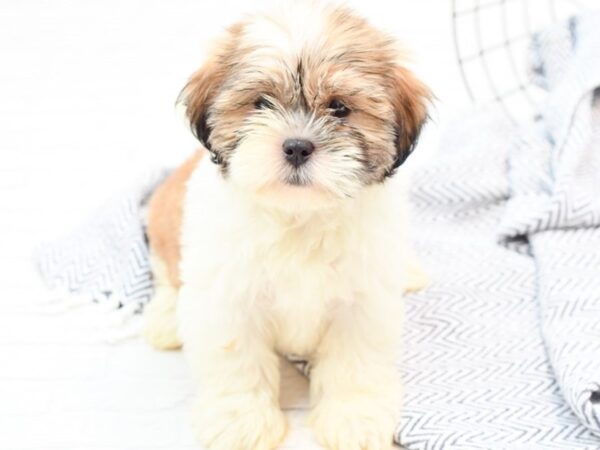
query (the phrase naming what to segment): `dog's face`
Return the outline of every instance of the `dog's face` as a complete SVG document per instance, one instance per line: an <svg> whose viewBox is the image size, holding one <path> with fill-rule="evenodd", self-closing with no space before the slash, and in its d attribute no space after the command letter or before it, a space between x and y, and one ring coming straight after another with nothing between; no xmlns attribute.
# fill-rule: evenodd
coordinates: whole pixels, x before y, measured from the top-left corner
<svg viewBox="0 0 600 450"><path fill-rule="evenodd" d="M228 29L199 71L193 75L182 94L188 117L197 136L212 153L226 180L267 202L284 207L322 207L356 195L364 186L385 181L410 153L425 119L429 91L402 64L401 56L392 39L345 8L294 8L281 16L255 16Z"/></svg>

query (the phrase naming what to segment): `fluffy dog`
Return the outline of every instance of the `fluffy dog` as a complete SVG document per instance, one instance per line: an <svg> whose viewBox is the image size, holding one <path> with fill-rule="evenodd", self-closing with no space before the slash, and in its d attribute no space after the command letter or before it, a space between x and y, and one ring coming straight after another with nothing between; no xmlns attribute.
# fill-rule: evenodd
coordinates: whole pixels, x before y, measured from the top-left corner
<svg viewBox="0 0 600 450"><path fill-rule="evenodd" d="M150 204L149 235L157 294L146 310L145 337L157 348L175 348L182 344L198 384L198 400L194 410L194 425L201 441L210 450L271 450L282 441L287 427L279 405L279 355L302 355L311 362L311 422L319 441L329 450L380 450L390 448L399 406L400 384L395 365L401 321L401 296L405 290L418 287L424 279L405 240L405 209L400 191L390 178L411 152L426 116L429 91L408 69L394 40L345 8L328 6L306 7L291 2L285 14L252 16L228 29L182 91L181 98L194 131L204 147L157 190Z"/></svg>

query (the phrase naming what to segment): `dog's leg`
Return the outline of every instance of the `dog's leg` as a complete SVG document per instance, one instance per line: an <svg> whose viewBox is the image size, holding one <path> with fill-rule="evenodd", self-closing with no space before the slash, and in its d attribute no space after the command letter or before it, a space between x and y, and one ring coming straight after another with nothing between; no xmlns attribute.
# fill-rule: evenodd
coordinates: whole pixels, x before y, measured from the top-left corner
<svg viewBox="0 0 600 450"><path fill-rule="evenodd" d="M404 244L401 248L402 250L403 271L404 285L404 292L409 293L418 291L427 287L430 283L430 279L420 260L411 244L407 241L399 241Z"/></svg>
<svg viewBox="0 0 600 450"><path fill-rule="evenodd" d="M338 313L323 339L314 361L315 365L311 373L311 401L313 408L309 420L320 443L329 450L387 450L392 448L393 436L400 405L400 380L395 365L397 331L401 325L401 315L392 318L394 312L388 308L371 308L370 304L345 307Z"/></svg>
<svg viewBox="0 0 600 450"><path fill-rule="evenodd" d="M405 267L406 279L405 292L408 293L416 292L427 287L430 283L430 279L427 273L423 268L419 262L415 258L415 260L411 262Z"/></svg>
<svg viewBox="0 0 600 450"><path fill-rule="evenodd" d="M226 313L217 320L208 309L197 311L206 319L199 323L183 320L182 334L185 353L199 385L197 400L193 410L193 425L196 433L203 445L209 450L272 450L283 440L286 430L285 418L279 407L279 358L269 344L267 338L262 335L260 326L250 324L251 320L239 311ZM196 316L185 308L179 313L189 318ZM182 306L190 304L182 296Z"/></svg>
<svg viewBox="0 0 600 450"><path fill-rule="evenodd" d="M166 268L164 264L157 255L152 255L150 259L154 278L155 292L151 302L145 307L144 316L143 336L147 342L157 349L166 350L176 349L181 347L181 342L178 337L177 332L176 306L177 304L178 290L170 283Z"/></svg>

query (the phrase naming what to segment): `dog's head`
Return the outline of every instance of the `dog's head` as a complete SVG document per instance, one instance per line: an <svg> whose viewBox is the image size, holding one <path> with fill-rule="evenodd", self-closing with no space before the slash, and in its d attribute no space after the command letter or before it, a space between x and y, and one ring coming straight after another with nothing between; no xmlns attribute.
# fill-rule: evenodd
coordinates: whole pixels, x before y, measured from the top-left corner
<svg viewBox="0 0 600 450"><path fill-rule="evenodd" d="M384 181L411 153L427 115L429 91L403 64L402 55L393 39L347 9L336 7L293 8L282 15L256 15L229 28L214 48L203 66L191 78L180 95L195 134L210 151L226 180L272 205L304 207L322 207L356 195L363 187Z"/></svg>

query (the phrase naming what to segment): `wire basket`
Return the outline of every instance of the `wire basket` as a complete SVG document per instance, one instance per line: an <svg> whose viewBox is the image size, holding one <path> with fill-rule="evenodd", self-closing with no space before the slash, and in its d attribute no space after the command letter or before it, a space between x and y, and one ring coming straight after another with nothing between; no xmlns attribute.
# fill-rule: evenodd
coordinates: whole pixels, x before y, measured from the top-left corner
<svg viewBox="0 0 600 450"><path fill-rule="evenodd" d="M514 121L531 116L543 99L545 92L533 83L528 64L528 51L531 40L536 33L553 24L565 20L571 16L584 13L598 7L598 0L452 0L453 32L456 55L463 81L470 99L477 104L498 103L509 117Z"/></svg>

